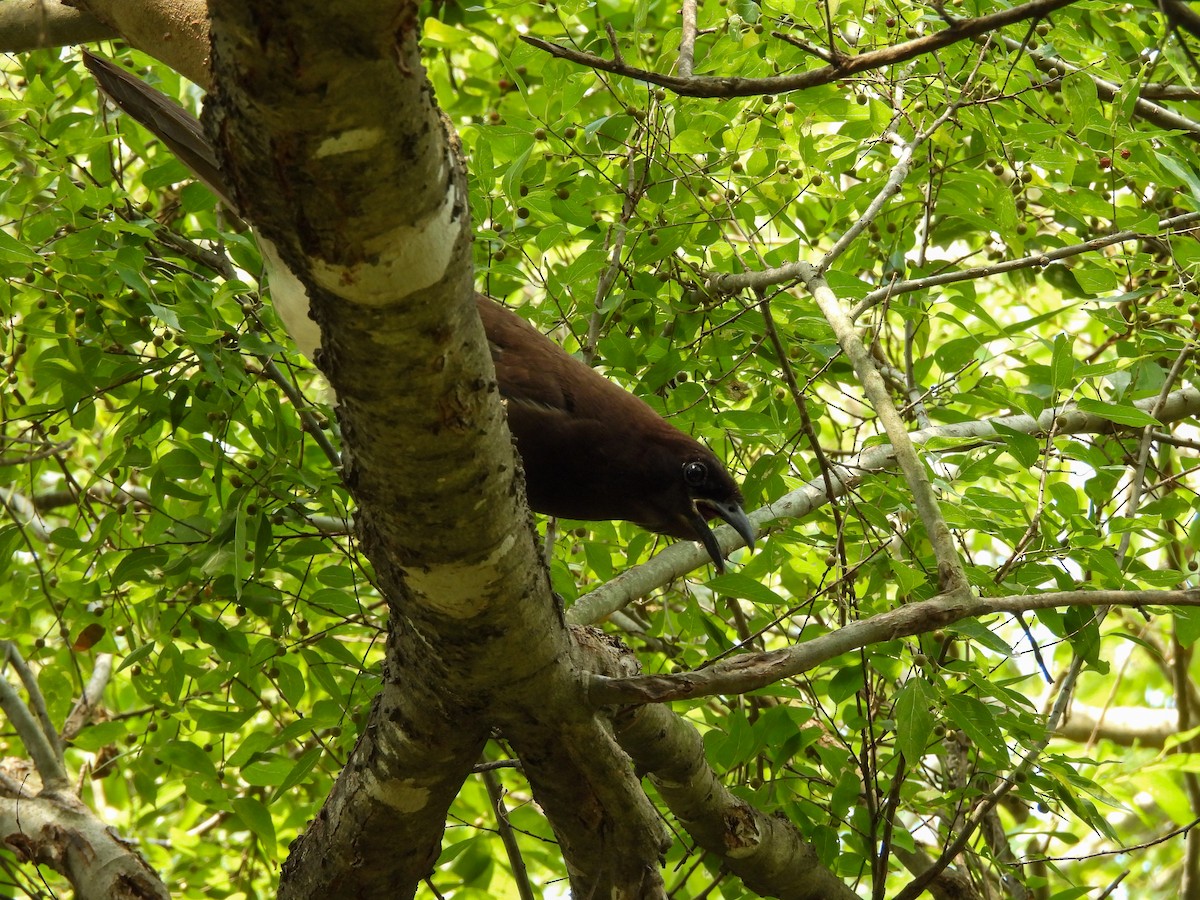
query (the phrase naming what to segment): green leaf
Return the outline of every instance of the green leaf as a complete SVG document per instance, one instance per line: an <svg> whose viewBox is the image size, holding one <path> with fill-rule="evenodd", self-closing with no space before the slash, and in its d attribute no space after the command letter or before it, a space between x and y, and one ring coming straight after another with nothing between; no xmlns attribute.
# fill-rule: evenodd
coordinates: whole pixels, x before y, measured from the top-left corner
<svg viewBox="0 0 1200 900"><path fill-rule="evenodd" d="M158 749L158 754L166 764L178 766L188 771L216 778L216 768L208 754L200 747L188 741L182 740L169 740Z"/></svg>
<svg viewBox="0 0 1200 900"><path fill-rule="evenodd" d="M323 753L322 747L316 746L305 751L291 768L280 783L274 794L273 799L284 795L290 790L302 782L320 759Z"/></svg>
<svg viewBox="0 0 1200 900"><path fill-rule="evenodd" d="M1078 408L1083 412L1101 417L1114 423L1135 427L1160 426L1159 420L1137 408L1130 405L1118 405L1088 398L1082 398L1077 403Z"/></svg>
<svg viewBox="0 0 1200 900"><path fill-rule="evenodd" d="M1185 165L1181 159L1169 154L1158 152L1154 154L1158 162L1189 189L1193 203L1200 204L1200 179L1194 169Z"/></svg>
<svg viewBox="0 0 1200 900"><path fill-rule="evenodd" d="M1086 263L1073 268L1072 273L1080 287L1085 293L1094 295L1103 294L1117 289L1119 283L1116 273L1107 268Z"/></svg>
<svg viewBox="0 0 1200 900"><path fill-rule="evenodd" d="M1073 384L1073 372L1075 361L1072 351L1072 341L1066 334L1059 334L1054 337L1052 352L1050 389L1054 394L1067 389Z"/></svg>
<svg viewBox="0 0 1200 900"><path fill-rule="evenodd" d="M275 787L282 785L295 768L293 761L285 756L273 753L264 754L240 769L241 776L249 785L261 787Z"/></svg>
<svg viewBox="0 0 1200 900"><path fill-rule="evenodd" d="M962 730L975 745L992 760L993 764L1002 767L1008 765L1008 751L1002 734L997 724L995 712L976 698L961 694L956 694L946 698L946 717L957 727Z"/></svg>
<svg viewBox="0 0 1200 900"><path fill-rule="evenodd" d="M919 677L907 679L895 698L893 715L896 725L896 743L910 768L919 766L932 735L932 730L936 720L932 711L936 699L930 686Z"/></svg>
<svg viewBox="0 0 1200 900"><path fill-rule="evenodd" d="M278 849L273 819L267 807L254 797L237 797L230 802L234 812L258 839L267 856L272 859L276 858Z"/></svg>
<svg viewBox="0 0 1200 900"><path fill-rule="evenodd" d="M728 572L708 580L708 587L717 593L769 606L779 606L786 605L788 601L775 591L758 581L739 572Z"/></svg>
<svg viewBox="0 0 1200 900"><path fill-rule="evenodd" d="M124 657L117 668L118 672L125 670L125 669L138 663L150 656L154 651L156 646L154 641L149 641L142 644Z"/></svg>
<svg viewBox="0 0 1200 900"><path fill-rule="evenodd" d="M1002 437L1008 451L1022 467L1028 469L1033 467L1040 457L1043 444L1038 438L1026 433L1016 431L998 422L993 425L998 435Z"/></svg>

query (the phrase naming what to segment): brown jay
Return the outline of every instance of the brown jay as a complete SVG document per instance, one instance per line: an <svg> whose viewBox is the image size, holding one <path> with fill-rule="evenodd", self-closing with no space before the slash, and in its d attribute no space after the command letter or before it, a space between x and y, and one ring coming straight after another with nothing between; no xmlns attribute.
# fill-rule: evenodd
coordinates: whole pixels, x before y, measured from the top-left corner
<svg viewBox="0 0 1200 900"><path fill-rule="evenodd" d="M485 295L476 294L477 307L489 342L501 395L506 401L508 422L523 464L529 505L536 512L579 520L626 519L654 532L703 543L718 571L724 571L724 557L707 520L718 517L730 523L752 550L755 530L744 512L739 487L710 449L669 424L641 399L615 385L566 352L518 316ZM119 67L85 52L85 63L104 91L119 107L155 134L234 212L238 211L220 170L215 151L198 120L170 98ZM293 339L309 357L319 344L319 333L307 313L307 298L301 286L260 236L264 259L273 273L272 291L276 306ZM283 287L299 298L290 308Z"/></svg>

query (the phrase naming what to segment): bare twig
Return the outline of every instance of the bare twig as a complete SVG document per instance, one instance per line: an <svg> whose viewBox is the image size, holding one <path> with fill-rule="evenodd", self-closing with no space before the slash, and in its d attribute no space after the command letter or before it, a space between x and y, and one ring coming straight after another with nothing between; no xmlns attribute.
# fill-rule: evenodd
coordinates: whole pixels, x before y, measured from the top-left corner
<svg viewBox="0 0 1200 900"><path fill-rule="evenodd" d="M494 769L486 769L480 773L489 797L490 802L496 814L497 828L509 862L511 873L521 900L535 900L535 896L514 830L508 818L508 812L504 799L504 791Z"/></svg>

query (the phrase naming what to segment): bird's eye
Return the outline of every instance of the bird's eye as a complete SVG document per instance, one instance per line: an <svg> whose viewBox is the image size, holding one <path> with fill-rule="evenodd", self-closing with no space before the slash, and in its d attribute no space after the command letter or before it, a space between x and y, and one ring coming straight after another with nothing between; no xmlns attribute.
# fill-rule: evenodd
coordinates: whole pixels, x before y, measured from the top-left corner
<svg viewBox="0 0 1200 900"><path fill-rule="evenodd" d="M708 477L708 471L705 463L693 461L685 464L683 471L685 482L690 486L697 487L705 483Z"/></svg>

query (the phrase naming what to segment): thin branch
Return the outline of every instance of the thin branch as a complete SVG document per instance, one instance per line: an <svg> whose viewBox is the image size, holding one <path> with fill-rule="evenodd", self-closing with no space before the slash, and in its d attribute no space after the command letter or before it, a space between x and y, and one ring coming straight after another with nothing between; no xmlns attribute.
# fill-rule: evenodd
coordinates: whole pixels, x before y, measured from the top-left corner
<svg viewBox="0 0 1200 900"><path fill-rule="evenodd" d="M800 390L781 338L776 327L769 300L759 292L759 303L764 325L764 330L774 349L792 401L801 417L801 427L811 447L824 483L827 498L834 521L838 556L843 567L847 564L845 551L844 530L840 511L836 505L837 493L830 473L831 465L822 447L808 411L808 405Z"/></svg>
<svg viewBox="0 0 1200 900"><path fill-rule="evenodd" d="M1136 515L1143 493L1146 469L1153 440L1153 426L1146 426L1142 433L1135 468L1135 472L1124 514L1128 519L1133 519ZM1184 366L1191 357L1193 346L1189 344L1179 353L1166 377L1151 413L1155 418L1170 393L1171 387L1178 382ZM1126 557L1133 533L1127 529L1122 536L1117 554L1117 562L1120 566Z"/></svg>
<svg viewBox="0 0 1200 900"><path fill-rule="evenodd" d="M884 49L841 58L836 63L798 74L756 78L669 75L638 68L527 35L520 36L527 43L559 58L595 69L655 84L684 96L718 98L728 98L776 94L833 83L854 74L890 66L1023 20L1044 17L1053 11L1071 5L1076 0L1034 0L1019 6L976 18L958 20L944 30Z"/></svg>
<svg viewBox="0 0 1200 900"><path fill-rule="evenodd" d="M1056 77L1064 74L1082 73L1092 80L1101 101L1110 102L1116 98L1121 89L1119 85L1088 73L1083 69L1055 57L1048 56L1040 50L1026 47L1022 50L1021 42L1001 35L996 35L1008 49L1025 53L1039 70ZM1200 124L1139 96L1133 103L1133 113L1148 122L1166 130L1181 131L1194 140L1200 140Z"/></svg>
<svg viewBox="0 0 1200 900"><path fill-rule="evenodd" d="M625 65L615 30L610 21L604 21L604 27L605 33L608 39L610 47L612 51L614 60L620 65Z"/></svg>
<svg viewBox="0 0 1200 900"><path fill-rule="evenodd" d="M836 241L817 266L818 274L824 274L851 244L875 219L889 200L901 189L911 169L911 162L916 150L956 113L961 103L957 101L948 106L929 127L904 144L885 183L866 209ZM982 54L966 83L972 81L982 59Z"/></svg>
<svg viewBox="0 0 1200 900"><path fill-rule="evenodd" d="M968 583L951 533L943 517L923 463L918 456L908 431L893 403L889 391L849 318L818 269L809 266L801 277L832 329L843 351L855 370L866 396L891 442L894 456L907 482L921 520L925 527L937 560L939 590L946 592L968 591Z"/></svg>
<svg viewBox="0 0 1200 900"><path fill-rule="evenodd" d="M1071 688L1084 668L1084 660L1080 654L1073 658L1070 670L1064 681L1064 688L1059 694L1048 718L1045 736L1035 741L1009 775L1002 777L991 791L979 801L953 841L948 844L930 868L918 876L896 895L895 900L916 900L924 891L927 885L961 853L976 830L990 818L1000 802L1033 768L1048 744L1054 731L1063 718L1070 703ZM1011 897L1013 885L1006 883L1007 892ZM1200 601L1200 590L1195 597Z"/></svg>
<svg viewBox="0 0 1200 900"><path fill-rule="evenodd" d="M0 467L19 465L25 465L32 462L51 457L64 453L74 445L76 438L72 438L56 443L40 443L39 449L33 450L26 454L18 456L10 456L0 457Z"/></svg>
<svg viewBox="0 0 1200 900"><path fill-rule="evenodd" d="M268 378L280 388L292 403L303 423L305 432L310 436L335 469L341 469L341 457L326 434L324 429L299 391L287 378L274 360L265 354L254 354Z"/></svg>
<svg viewBox="0 0 1200 900"><path fill-rule="evenodd" d="M1077 590L979 599L966 594L944 595L908 605L858 621L798 645L764 653L746 653L732 656L706 669L666 675L645 675L614 679L596 675L589 679L588 700L593 706L656 703L710 696L743 694L801 674L842 655L875 644L945 628L964 619L1071 606L1109 607L1122 606L1141 609L1151 606L1200 606L1200 589L1166 591Z"/></svg>
<svg viewBox="0 0 1200 900"><path fill-rule="evenodd" d="M775 38L796 47L801 50L814 56L829 64L834 64L837 57L824 48L814 45L787 32L774 30L770 34Z"/></svg>
<svg viewBox="0 0 1200 900"><path fill-rule="evenodd" d="M501 760L488 761L477 763L472 769L472 773L481 773L500 769L511 768L521 770L522 766L520 760L516 759L499 759Z"/></svg>
<svg viewBox="0 0 1200 900"><path fill-rule="evenodd" d="M626 155L627 176L621 214L606 241L612 240L608 246L609 262L598 278L586 341L582 349L584 360L589 366L593 363L603 317L601 310L620 270L622 254L628 231L628 223L633 217L645 187L645 180L638 178L637 145L631 146ZM649 159L643 170L644 176L649 174Z"/></svg>
<svg viewBox="0 0 1200 900"><path fill-rule="evenodd" d="M69 790L70 785L66 769L59 750L57 735L51 726L49 733L37 719L6 678L0 676L0 706L29 753L41 778L44 789L53 792ZM19 658L14 647L9 642L5 642L6 657L10 660ZM34 681L34 689L30 690L31 704L35 706L42 702Z"/></svg>
<svg viewBox="0 0 1200 900"><path fill-rule="evenodd" d="M34 537L41 542L49 545L51 529L42 517L35 504L26 497L12 489L0 486L0 508L6 509L12 517L16 521L33 532Z"/></svg>
<svg viewBox="0 0 1200 900"><path fill-rule="evenodd" d="M1047 862L1056 863L1086 861L1121 854L1125 854L1159 845L1180 835L1185 834L1200 825L1200 816L1183 825L1171 829L1155 838L1135 844L1122 846L1093 853L1075 855L1053 856L1046 856L1027 859L1026 863L1034 863Z"/></svg>
<svg viewBox="0 0 1200 900"><path fill-rule="evenodd" d="M514 830L509 820L507 808L505 804L503 788L494 770L489 768L480 772L497 820L497 829L509 861L511 873L521 900L535 900L535 896Z"/></svg>
<svg viewBox="0 0 1200 900"><path fill-rule="evenodd" d="M894 282L869 293L854 306L850 316L856 320L863 312L884 300L902 294L926 290L932 287L968 280L973 280L1029 268L1043 268L1053 262L1105 248L1112 245L1152 237L1144 232L1125 230L1084 242L989 265L951 271L911 280ZM1200 213L1192 212L1159 220L1158 227L1162 232L1187 230L1200 224ZM800 264L792 264L770 272L782 274L784 269L790 270L781 277L772 277L770 283L796 279L795 269ZM765 270L754 275L767 276L769 271ZM734 285L734 289L740 289L741 285Z"/></svg>
<svg viewBox="0 0 1200 900"><path fill-rule="evenodd" d="M850 314L856 320L862 313L886 299L907 293L922 291L936 286L984 278L1013 271L1044 267L1054 262L1129 241L1142 240L1152 236L1140 231L1125 230L1087 241L989 265L945 272L916 279L892 282L869 293L855 305ZM715 277L707 282L708 289L715 292L734 293L746 289L763 289L797 280L805 262L796 262L769 269ZM1162 232L1186 229L1200 224L1200 213L1192 212L1160 220L1158 227Z"/></svg>

